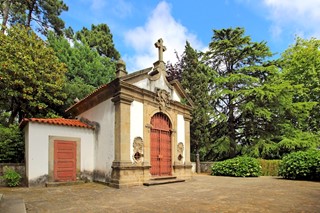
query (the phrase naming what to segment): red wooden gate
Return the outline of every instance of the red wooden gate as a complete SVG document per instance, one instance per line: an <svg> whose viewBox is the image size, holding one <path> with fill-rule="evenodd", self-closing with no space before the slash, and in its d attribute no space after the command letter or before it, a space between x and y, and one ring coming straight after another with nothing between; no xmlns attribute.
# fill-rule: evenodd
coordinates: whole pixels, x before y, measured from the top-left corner
<svg viewBox="0 0 320 213"><path fill-rule="evenodd" d="M76 142L74 141L69 141L55 140L54 143L54 180L57 181L75 181L76 179Z"/></svg>
<svg viewBox="0 0 320 213"><path fill-rule="evenodd" d="M151 119L151 123L152 127L151 132L151 165L150 174L156 176L171 175L171 133L171 123L169 119L165 114L161 113L156 113Z"/></svg>

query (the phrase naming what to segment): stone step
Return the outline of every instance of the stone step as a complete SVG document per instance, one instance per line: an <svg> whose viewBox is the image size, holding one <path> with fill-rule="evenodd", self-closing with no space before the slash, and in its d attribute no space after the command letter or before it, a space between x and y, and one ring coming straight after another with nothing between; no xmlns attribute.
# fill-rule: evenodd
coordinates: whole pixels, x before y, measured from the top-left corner
<svg viewBox="0 0 320 213"><path fill-rule="evenodd" d="M182 179L178 179L174 178L176 179L165 179L151 180L147 182L143 183L143 185L148 186L160 185L167 184L177 183L181 182L185 182L186 181Z"/></svg>
<svg viewBox="0 0 320 213"><path fill-rule="evenodd" d="M174 176L155 176L149 179L152 180L162 180L175 179L178 177Z"/></svg>
<svg viewBox="0 0 320 213"><path fill-rule="evenodd" d="M46 182L45 186L48 187L52 187L65 186L69 186L74 185L83 184L86 182L84 181L78 180L80 181L75 181L59 182Z"/></svg>

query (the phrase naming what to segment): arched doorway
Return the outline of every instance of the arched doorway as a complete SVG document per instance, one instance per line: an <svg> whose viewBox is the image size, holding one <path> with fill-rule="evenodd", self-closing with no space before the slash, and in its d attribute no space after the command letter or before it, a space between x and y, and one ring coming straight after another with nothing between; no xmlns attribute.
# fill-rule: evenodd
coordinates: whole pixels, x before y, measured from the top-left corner
<svg viewBox="0 0 320 213"><path fill-rule="evenodd" d="M171 165L171 123L169 119L165 114L161 113L156 113L151 119L151 126L152 124L151 133L151 167L150 171L151 175L156 176L164 176L171 175L172 170Z"/></svg>

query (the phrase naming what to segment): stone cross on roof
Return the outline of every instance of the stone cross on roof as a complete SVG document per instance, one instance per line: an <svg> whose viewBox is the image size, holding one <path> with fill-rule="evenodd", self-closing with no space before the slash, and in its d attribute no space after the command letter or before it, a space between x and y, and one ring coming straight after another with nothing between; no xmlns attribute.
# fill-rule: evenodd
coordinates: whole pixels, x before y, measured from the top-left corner
<svg viewBox="0 0 320 213"><path fill-rule="evenodd" d="M167 48L163 45L163 41L161 37L155 44L155 47L158 48L159 60L159 61L163 61L163 53L166 49Z"/></svg>

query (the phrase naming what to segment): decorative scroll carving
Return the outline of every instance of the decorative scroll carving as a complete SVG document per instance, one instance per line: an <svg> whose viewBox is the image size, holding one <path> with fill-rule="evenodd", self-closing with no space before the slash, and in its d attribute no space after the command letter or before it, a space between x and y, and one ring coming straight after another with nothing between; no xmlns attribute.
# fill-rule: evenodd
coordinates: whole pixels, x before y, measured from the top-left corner
<svg viewBox="0 0 320 213"><path fill-rule="evenodd" d="M133 156L132 156L135 163L138 163L143 162L143 149L144 145L143 141L141 137L136 137L133 142Z"/></svg>
<svg viewBox="0 0 320 213"><path fill-rule="evenodd" d="M181 142L180 141L177 145L178 160L181 161L183 158L184 144Z"/></svg>
<svg viewBox="0 0 320 213"><path fill-rule="evenodd" d="M171 98L170 93L165 90L161 89L157 89L156 94L157 92L156 100L158 101L160 110L165 110L168 106L169 108L170 104Z"/></svg>

